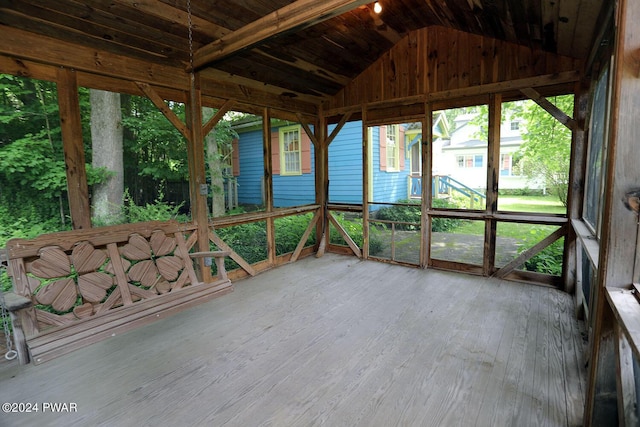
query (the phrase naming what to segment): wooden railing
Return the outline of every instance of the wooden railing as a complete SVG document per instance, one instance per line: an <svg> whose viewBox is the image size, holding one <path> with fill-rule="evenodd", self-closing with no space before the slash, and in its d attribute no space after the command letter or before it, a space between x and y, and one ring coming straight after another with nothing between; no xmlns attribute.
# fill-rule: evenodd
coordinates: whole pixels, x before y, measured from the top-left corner
<svg viewBox="0 0 640 427"><path fill-rule="evenodd" d="M480 192L449 176L445 175L437 175L432 177L432 194L436 195L452 195L453 193L457 193L469 199L470 209L472 209L476 206L482 206L482 202L486 200L486 196ZM409 181L409 192L410 198L420 198L422 194L422 181L421 176L413 174L408 177Z"/></svg>

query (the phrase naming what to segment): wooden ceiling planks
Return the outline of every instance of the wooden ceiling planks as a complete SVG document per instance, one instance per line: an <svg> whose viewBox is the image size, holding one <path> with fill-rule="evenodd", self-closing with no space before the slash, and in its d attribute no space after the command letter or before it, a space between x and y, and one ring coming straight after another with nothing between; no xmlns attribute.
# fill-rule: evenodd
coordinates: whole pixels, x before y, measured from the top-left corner
<svg viewBox="0 0 640 427"><path fill-rule="evenodd" d="M559 16L559 2L556 0L542 0L541 4L542 8L542 34L543 38L542 45L545 50L551 52L557 52L557 43Z"/></svg>
<svg viewBox="0 0 640 427"><path fill-rule="evenodd" d="M50 9L51 2L44 0L17 1L15 10L44 22L50 22L59 27L61 32L68 32L90 36L89 40L102 39L126 47L132 47L143 52L149 52L162 58L171 58L185 60L188 56L188 46L185 46L184 39L186 32L186 26L181 37L164 31L156 24L144 25L139 22L97 9L91 5L91 1L81 4L74 1L67 1L64 9ZM60 34L55 36L62 38L65 34Z"/></svg>
<svg viewBox="0 0 640 427"><path fill-rule="evenodd" d="M407 99L421 95L425 97L435 93L446 94L470 88L535 77L541 75L553 75L580 70L583 62L572 58L562 57L523 46L486 37L482 37L438 26L416 31L395 46L323 106L328 111L345 108L351 108L362 103L372 103ZM426 57L420 52L429 52Z"/></svg>
<svg viewBox="0 0 640 427"><path fill-rule="evenodd" d="M381 83L395 85L384 90L391 94L479 84L519 75L526 69L542 72L555 69L565 58L548 56L541 49L584 60L589 53L604 0L381 0L383 12L375 15L370 4L363 5L314 25L280 34L273 28L261 29L261 33L274 36L207 69L207 79L219 78L223 89L210 95L216 97L233 93L260 93L261 104L271 95L280 106L286 100L300 102L309 113L308 103L317 105L335 95L397 44L409 46L420 45L421 58L409 58L411 64L429 63L433 68L416 69L409 67L362 85L378 93L371 99L386 98L380 88ZM62 52L60 46L49 46L54 54L44 53L45 63L82 64L79 69L108 76L110 66L102 66L112 59L123 67L113 71L113 78L125 78L124 74L131 72L130 78L141 82L140 74L145 73L149 84L167 87L164 75L157 82L154 67L173 69L183 73L189 59L189 16L186 0L56 0L3 0L0 4L0 24L43 36L45 41L58 40L67 52ZM290 0L190 0L194 51L220 39L276 11L295 3L319 7L309 0L301 3ZM19 59L39 60L31 51L0 47L0 52ZM448 46L446 36L439 41L438 33L451 29L466 32ZM428 41L414 35L424 28L437 28ZM527 53L511 45L504 45L505 40L533 50ZM301 26L324 19L318 14ZM399 57L387 64L395 66L404 60ZM133 70L123 59L132 58ZM344 0L344 4L361 2Z"/></svg>

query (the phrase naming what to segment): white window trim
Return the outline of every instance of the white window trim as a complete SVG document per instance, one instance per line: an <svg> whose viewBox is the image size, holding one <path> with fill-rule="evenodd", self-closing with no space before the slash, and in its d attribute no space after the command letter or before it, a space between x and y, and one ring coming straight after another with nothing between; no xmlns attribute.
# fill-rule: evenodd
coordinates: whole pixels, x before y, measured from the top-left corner
<svg viewBox="0 0 640 427"><path fill-rule="evenodd" d="M295 176L302 175L302 131L300 125L294 125L279 128L279 145L280 167L280 176ZM286 167L286 163L284 145L284 134L292 131L297 131L299 140L298 141L298 159L299 171L288 171Z"/></svg>
<svg viewBox="0 0 640 427"><path fill-rule="evenodd" d="M387 153L386 160L386 172L400 172L400 155L405 153L400 152L400 125L386 125L386 139L387 137L386 146ZM394 140L394 162L392 165L388 156L389 150L389 135L390 129L395 129L394 134L395 139Z"/></svg>

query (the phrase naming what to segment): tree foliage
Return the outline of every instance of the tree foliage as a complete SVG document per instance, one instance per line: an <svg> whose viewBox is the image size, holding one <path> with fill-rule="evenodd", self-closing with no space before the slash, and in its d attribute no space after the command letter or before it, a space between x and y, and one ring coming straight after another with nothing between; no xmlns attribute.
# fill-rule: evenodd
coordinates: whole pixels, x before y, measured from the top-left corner
<svg viewBox="0 0 640 427"><path fill-rule="evenodd" d="M47 232L69 228L66 175L56 87L56 83L0 74L0 205L4 207L0 212L0 231L13 229L16 222L28 224L46 224ZM184 138L149 99L143 97L121 95L123 134L124 177L126 192L125 216L135 205L143 208L160 202L169 203L186 213L189 208L187 145ZM82 127L87 171L90 186L103 181L114 171L91 168L92 157L89 89L79 88ZM230 125L231 117L226 117L212 131L221 147L229 148L235 134ZM185 105L180 103L170 102L169 107L182 121L185 117ZM230 149L220 150L222 156L229 156Z"/></svg>
<svg viewBox="0 0 640 427"><path fill-rule="evenodd" d="M571 131L533 101L527 100L503 103L501 110L501 122L510 121L517 119L521 124L521 133L523 141L519 151L513 155L514 167L519 167L529 180L540 182L557 196L566 207L567 200L568 176L570 161ZM474 114L469 123L478 129L474 137L482 141L488 141L488 104L476 106L452 109L444 111L451 123L455 123L455 118L462 114ZM548 99L568 115L572 117L573 103L573 95L565 95Z"/></svg>
<svg viewBox="0 0 640 427"><path fill-rule="evenodd" d="M543 178L545 186L553 191L566 207L567 201L571 144L571 131L565 126L535 103L531 102L526 104L522 115L524 128L523 137L524 142L520 148L525 174L531 179ZM549 100L571 117L573 109L573 95L557 96Z"/></svg>

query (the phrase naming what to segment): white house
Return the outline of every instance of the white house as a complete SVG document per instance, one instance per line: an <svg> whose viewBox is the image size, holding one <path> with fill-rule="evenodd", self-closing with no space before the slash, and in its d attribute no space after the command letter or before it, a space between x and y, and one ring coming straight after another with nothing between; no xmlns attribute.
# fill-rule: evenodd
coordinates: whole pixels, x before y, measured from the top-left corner
<svg viewBox="0 0 640 427"><path fill-rule="evenodd" d="M483 192L486 190L488 144L486 138L482 136L481 126L472 120L478 116L477 112L459 115L454 121L454 129L449 140L444 142L440 147L434 144L433 175L448 176L470 188ZM520 127L520 121L516 118L504 120L501 125L500 134L500 168L499 189L543 188L539 182L533 182L524 175L516 153L523 142Z"/></svg>

